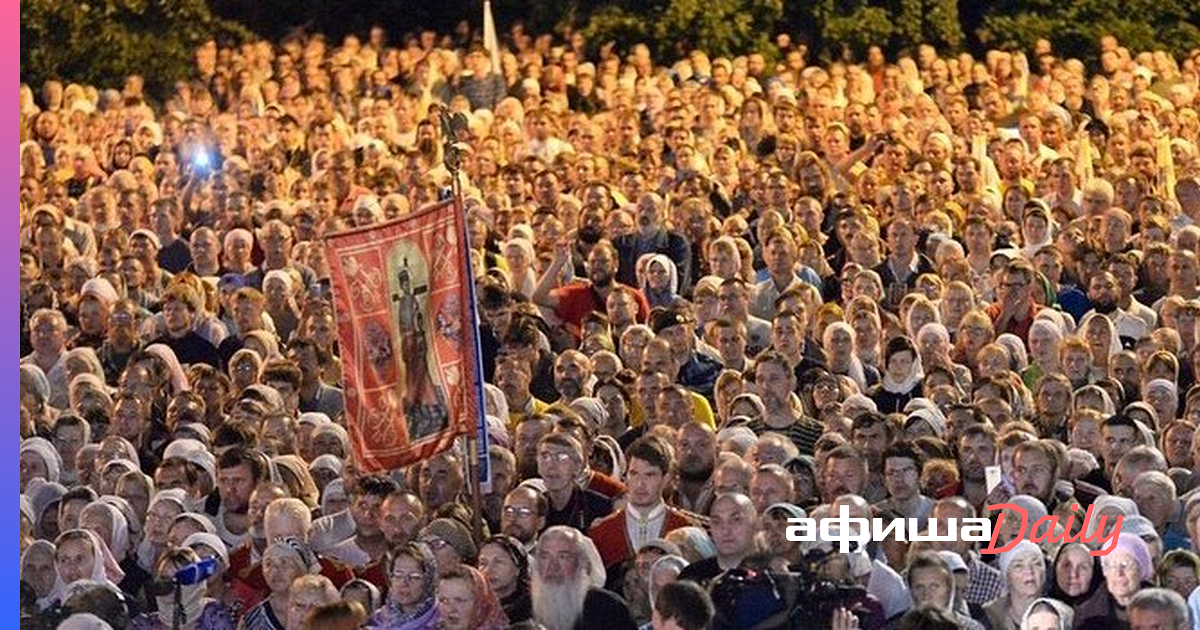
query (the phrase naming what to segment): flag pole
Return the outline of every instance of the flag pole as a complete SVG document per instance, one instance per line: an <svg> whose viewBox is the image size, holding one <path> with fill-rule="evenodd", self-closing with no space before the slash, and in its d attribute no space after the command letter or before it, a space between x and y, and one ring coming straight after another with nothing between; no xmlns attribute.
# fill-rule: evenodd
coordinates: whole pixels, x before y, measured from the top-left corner
<svg viewBox="0 0 1200 630"><path fill-rule="evenodd" d="M469 149L459 141L459 134L467 129L467 120L461 113L451 114L447 107L438 107L438 113L444 137L443 162L451 176L450 192L457 212L462 216L464 228L460 236L466 244L464 265L468 272L467 284L471 329L470 342L475 346L470 354L475 362L476 417L472 419L476 424L476 434L474 438L468 437L465 461L471 497L472 511L472 529L476 540L483 540L484 524L482 509L481 478L490 476L487 452L488 447L483 380L482 358L478 335L480 321L476 303L475 276L471 259L471 247L463 200L461 173L462 162Z"/></svg>

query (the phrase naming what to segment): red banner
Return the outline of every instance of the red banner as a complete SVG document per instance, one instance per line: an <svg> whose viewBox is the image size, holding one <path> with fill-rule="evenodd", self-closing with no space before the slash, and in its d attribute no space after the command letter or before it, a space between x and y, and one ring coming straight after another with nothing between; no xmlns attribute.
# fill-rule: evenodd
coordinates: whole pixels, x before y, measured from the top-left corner
<svg viewBox="0 0 1200 630"><path fill-rule="evenodd" d="M463 214L451 200L391 222L332 235L325 239L345 382L346 422L358 466L365 472L394 470L425 459L450 447L458 435L475 434L479 412L477 347L470 272Z"/></svg>

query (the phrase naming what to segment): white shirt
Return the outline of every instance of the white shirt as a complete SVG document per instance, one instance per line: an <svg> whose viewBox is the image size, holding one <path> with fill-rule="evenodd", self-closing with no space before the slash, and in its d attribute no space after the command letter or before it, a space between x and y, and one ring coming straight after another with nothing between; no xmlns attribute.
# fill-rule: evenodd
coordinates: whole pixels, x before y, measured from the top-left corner
<svg viewBox="0 0 1200 630"><path fill-rule="evenodd" d="M661 501L657 505L644 512L631 505L626 505L626 513L625 524L631 548L635 552L651 540L659 537L665 523L666 509L665 503Z"/></svg>

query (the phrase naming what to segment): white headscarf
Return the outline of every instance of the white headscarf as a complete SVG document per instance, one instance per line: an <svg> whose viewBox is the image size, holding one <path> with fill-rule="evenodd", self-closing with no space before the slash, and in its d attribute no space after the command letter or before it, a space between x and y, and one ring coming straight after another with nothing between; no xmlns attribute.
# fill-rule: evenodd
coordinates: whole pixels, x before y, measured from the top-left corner
<svg viewBox="0 0 1200 630"><path fill-rule="evenodd" d="M96 582L109 584L115 587L124 579L125 575L123 571L105 543L96 533L89 530L76 529L65 532L59 536L55 543L57 549L61 548L64 537L69 534L82 533L91 543L93 553L92 574L86 578ZM50 597L50 601L62 601L70 584L63 582L60 574L56 578L55 586Z"/></svg>
<svg viewBox="0 0 1200 630"><path fill-rule="evenodd" d="M129 550L129 529L127 519L117 507L105 501L99 499L88 504L83 510L102 510L107 513L111 523L112 537L111 544L108 545L111 553L118 562L124 560Z"/></svg>
<svg viewBox="0 0 1200 630"><path fill-rule="evenodd" d="M37 553L43 551L48 551L53 562L56 551L56 549L53 543L44 539L35 540L22 554L19 565L23 570L28 557L33 553ZM50 607L54 602L55 586L58 584L56 580L56 584L51 586L51 589L46 596L37 598L38 610L44 610Z"/></svg>
<svg viewBox="0 0 1200 630"><path fill-rule="evenodd" d="M1111 318L1106 315L1095 311L1091 311L1084 316L1077 329L1082 336L1086 339L1087 329L1093 319L1100 318L1102 322L1108 330L1110 339L1109 347L1107 353L1107 358L1110 362L1112 357L1119 353L1123 350L1121 343L1114 324Z"/></svg>
<svg viewBox="0 0 1200 630"><path fill-rule="evenodd" d="M914 356L912 364L909 373L905 376L904 380L899 382L892 380L887 369L887 364L889 357L885 355L881 385L884 390L896 394L905 394L912 391L920 384L924 377L924 373L919 351L914 348L913 350L906 349L902 351L911 351Z"/></svg>
<svg viewBox="0 0 1200 630"><path fill-rule="evenodd" d="M163 344L152 344L144 350L149 354L151 354L160 359L165 365L168 371L173 391L176 393L189 390L190 386L182 368L174 351L169 347Z"/></svg>
<svg viewBox="0 0 1200 630"><path fill-rule="evenodd" d="M669 279L668 286L671 296L677 296L679 292L678 281L678 272L675 262L663 254L653 254L647 262L645 267L646 271L646 277L643 286L643 290L647 295L651 292L649 282L649 270L650 266L656 263L662 264L668 273Z"/></svg>
<svg viewBox="0 0 1200 630"><path fill-rule="evenodd" d="M862 362L853 350L850 353L850 365L846 375L854 381L858 386L860 391L865 391L867 388L865 373ZM851 325L842 321L838 321L827 326L823 334L822 342L826 348L831 347L831 336L833 332L841 331L850 335L852 347L856 339L856 333Z"/></svg>
<svg viewBox="0 0 1200 630"><path fill-rule="evenodd" d="M178 505L181 513L187 512L188 508L186 491L177 488L160 490L154 494L148 505L148 513L159 501L167 501ZM137 548L137 560L140 567L147 571L152 571L159 551L149 539L144 535Z"/></svg>
<svg viewBox="0 0 1200 630"><path fill-rule="evenodd" d="M41 437L32 437L21 441L20 454L31 452L37 455L43 460L47 473L46 481L58 483L60 477L60 473L62 466L61 456L51 442Z"/></svg>

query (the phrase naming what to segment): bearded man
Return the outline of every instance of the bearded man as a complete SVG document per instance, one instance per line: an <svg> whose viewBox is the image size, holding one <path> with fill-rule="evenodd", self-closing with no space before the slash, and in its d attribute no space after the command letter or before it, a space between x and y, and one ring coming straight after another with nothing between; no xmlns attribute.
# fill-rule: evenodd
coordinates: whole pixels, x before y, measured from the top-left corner
<svg viewBox="0 0 1200 630"><path fill-rule="evenodd" d="M552 526L540 536L533 556L531 589L533 618L549 630L636 630L637 626L624 600L619 596L602 588L607 575L595 545L579 530L565 526Z"/></svg>

